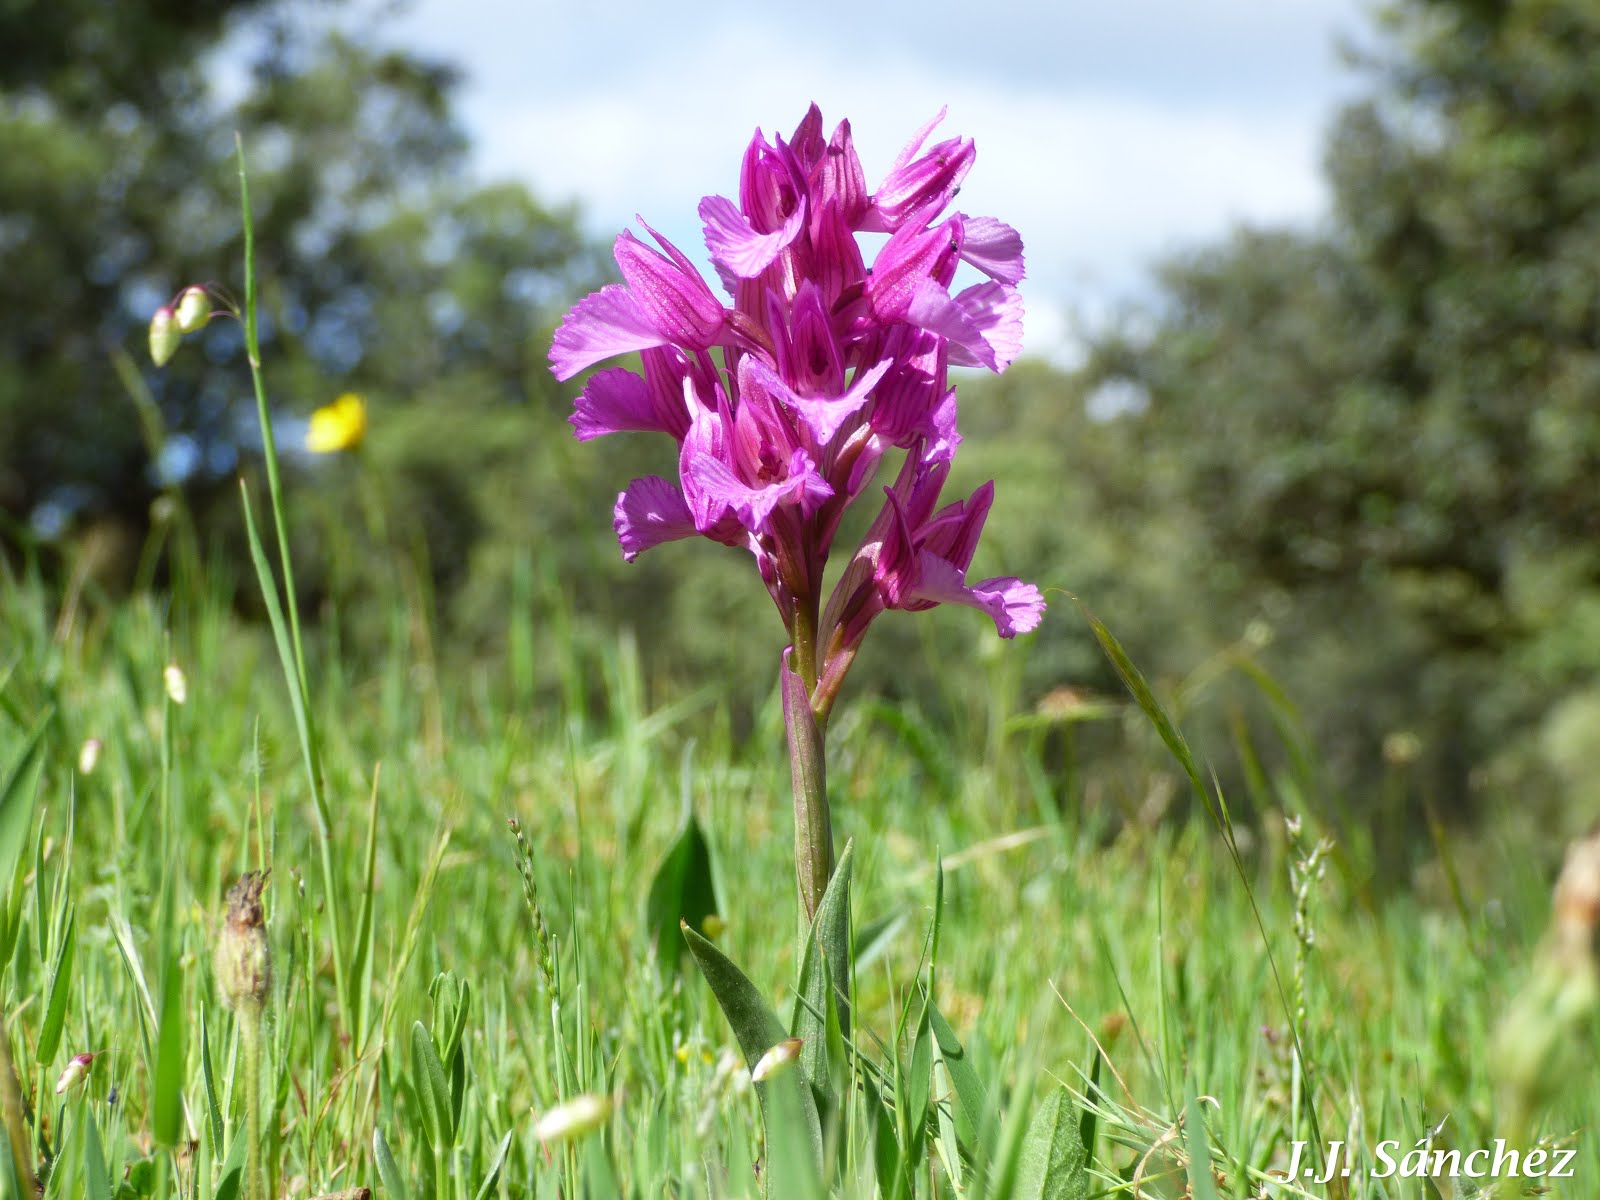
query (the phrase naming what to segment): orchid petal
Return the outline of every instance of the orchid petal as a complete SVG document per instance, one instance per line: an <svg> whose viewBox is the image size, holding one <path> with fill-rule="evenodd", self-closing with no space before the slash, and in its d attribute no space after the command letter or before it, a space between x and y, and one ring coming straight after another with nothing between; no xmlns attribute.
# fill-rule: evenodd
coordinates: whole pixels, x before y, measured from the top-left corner
<svg viewBox="0 0 1600 1200"><path fill-rule="evenodd" d="M676 412L666 410L646 380L633 372L619 368L612 368L591 377L576 402L574 412L568 419L578 440L583 441L622 431L663 432L681 438L689 423L680 392Z"/></svg>
<svg viewBox="0 0 1600 1200"><path fill-rule="evenodd" d="M998 283L990 282L975 285L959 293L953 301L978 331L981 344L952 337L950 362L968 366L984 366L1000 374L1020 355L1022 346L1024 305L1020 294L1014 288Z"/></svg>
<svg viewBox="0 0 1600 1200"><path fill-rule="evenodd" d="M965 232L960 257L993 280L1014 286L1024 278L1025 268L1022 238L1014 228L992 217L964 217Z"/></svg>
<svg viewBox="0 0 1600 1200"><path fill-rule="evenodd" d="M633 480L625 491L619 494L614 510L614 527L626 561L632 561L645 550L664 542L694 536L698 531L680 487L660 476L650 476Z"/></svg>
<svg viewBox="0 0 1600 1200"><path fill-rule="evenodd" d="M788 478L763 486L751 486L740 480L724 461L707 455L697 456L690 465L691 474L703 492L733 510L745 527L754 533L765 532L768 519L779 504L800 504L807 513L833 493L832 489L820 476L805 451L797 450L790 461Z"/></svg>
<svg viewBox="0 0 1600 1200"><path fill-rule="evenodd" d="M662 333L625 287L612 283L587 296L569 311L555 334L549 354L552 370L558 380L565 381L590 365L616 355L666 344L670 339Z"/></svg>
<svg viewBox="0 0 1600 1200"><path fill-rule="evenodd" d="M690 260L641 220L642 224L667 253L657 253L625 229L615 242L614 256L628 284L628 290L656 328L666 335L662 340L692 350L704 349L716 343L725 323L725 311Z"/></svg>
<svg viewBox="0 0 1600 1200"><path fill-rule="evenodd" d="M1008 638L1033 630L1041 621L1046 605L1037 587L1012 577L999 577L985 580L971 586L965 585L965 572L936 555L925 551L920 556L920 580L910 596L913 601L926 604L952 603L978 609L992 618L1001 637Z"/></svg>
<svg viewBox="0 0 1600 1200"><path fill-rule="evenodd" d="M701 200L698 211L704 223L706 244L719 273L728 272L739 278L749 279L759 275L798 235L805 221L805 209L797 208L780 229L770 233L757 232L730 199L718 196L707 196Z"/></svg>

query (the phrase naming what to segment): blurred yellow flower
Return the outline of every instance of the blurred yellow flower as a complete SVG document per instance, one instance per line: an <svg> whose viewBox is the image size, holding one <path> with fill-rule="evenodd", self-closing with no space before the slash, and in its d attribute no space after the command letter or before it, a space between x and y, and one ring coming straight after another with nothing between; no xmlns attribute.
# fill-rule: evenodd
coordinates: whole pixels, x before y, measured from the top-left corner
<svg viewBox="0 0 1600 1200"><path fill-rule="evenodd" d="M358 393L345 393L330 404L317 409L311 414L305 440L305 447L309 452L318 454L335 453L353 449L360 445L367 431L367 419L365 401Z"/></svg>

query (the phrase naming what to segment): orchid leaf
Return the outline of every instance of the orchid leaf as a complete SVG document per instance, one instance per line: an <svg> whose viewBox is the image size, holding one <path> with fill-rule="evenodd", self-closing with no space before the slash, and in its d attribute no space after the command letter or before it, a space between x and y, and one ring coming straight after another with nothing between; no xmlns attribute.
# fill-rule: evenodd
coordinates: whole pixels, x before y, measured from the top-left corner
<svg viewBox="0 0 1600 1200"><path fill-rule="evenodd" d="M681 923L685 922L698 932L704 934L706 918L719 912L710 845L698 821L691 812L686 817L675 843L663 859L651 883L646 904L646 928L656 946L663 972L669 973L680 964L684 946L678 932Z"/></svg>
<svg viewBox="0 0 1600 1200"><path fill-rule="evenodd" d="M684 924L682 932L690 951L733 1030L748 1067L753 1068L766 1051L788 1036L781 1022L759 991L738 967L705 938ZM755 1086L770 1137L774 1122L778 1117L771 1100L777 1087L792 1088L799 1099L798 1118L810 1139L816 1160L820 1162L822 1151L821 1123L815 1099L809 1087L795 1086L804 1079L803 1074L791 1071Z"/></svg>
<svg viewBox="0 0 1600 1200"><path fill-rule="evenodd" d="M853 856L853 841L847 843L819 906L804 948L791 1024L792 1035L803 1039L800 1063L808 1081L832 1101L826 1034L826 1018L830 1001L836 1006L841 1037L848 1040L850 1029L850 905L849 898Z"/></svg>

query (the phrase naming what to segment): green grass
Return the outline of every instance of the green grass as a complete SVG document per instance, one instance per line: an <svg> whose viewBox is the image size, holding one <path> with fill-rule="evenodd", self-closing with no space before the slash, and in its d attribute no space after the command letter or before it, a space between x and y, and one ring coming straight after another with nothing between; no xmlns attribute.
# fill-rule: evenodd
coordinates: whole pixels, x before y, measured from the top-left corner
<svg viewBox="0 0 1600 1200"><path fill-rule="evenodd" d="M690 807L708 833L726 928L718 944L786 1014L796 969L788 773L776 696L748 741L735 745L712 700L650 706L627 640L590 650L546 636L572 617L517 613L557 685L523 695L503 663L450 673L415 659L399 613L394 652L368 675L340 663L329 638L308 640L308 674L331 821L328 851L337 904L324 894L317 820L285 686L269 638L211 602L84 602L66 624L46 587L29 574L0 582L0 768L9 771L43 721L36 787L26 772L6 797L0 828L17 828L14 873L0 876L6 961L0 983L36 1154L53 1162L49 1195L242 1195L242 1069L235 1019L220 1005L211 957L228 887L244 869L266 865L275 979L266 1036L268 1170L278 1195L309 1195L380 1182L375 1132L408 1196L475 1197L508 1138L493 1195L753 1195L751 1165L764 1155L757 1102L725 1057L735 1040L690 962L660 970L645 917L645 888ZM1238 864L1209 820L1139 819L1181 774L1169 757L1078 764L1072 803L1034 722L995 712L975 748L945 747L905 711L898 726L864 704L839 713L830 768L840 840L853 837L856 951L882 918L896 922L858 969L855 1033L865 1061L882 1066L897 1029L902 1122L927 1107L930 1156L909 1174L918 1195L953 1194L941 1165L940 1114L953 1121L948 1077L919 1077L916 1046L938 854L946 860L934 997L982 1083L999 1147L1065 1083L1075 1121L1087 1096L1095 1127L1089 1194L1182 1195L1197 1140L1176 1124L1183 1112L1202 1113L1219 1196L1259 1195L1262 1172L1287 1166L1289 1140L1315 1136L1411 1142L1449 1113L1441 1145L1470 1148L1500 1137L1487 1047L1547 920L1550 848L1488 835L1462 841L1464 902L1424 900L1401 880L1373 879L1375 833L1315 826L1335 844L1325 877L1304 892L1314 949L1300 950L1290 866L1313 842L1312 820L1295 843L1277 811L1237 836ZM1578 1137L1580 1173L1559 1194L1594 1196L1592 1061L1581 1043L1564 1056L1575 1081L1537 1132ZM533 1137L535 1114L584 1091L620 1097L603 1134L545 1149ZM854 1088L845 1192L871 1195L873 1138L865 1092ZM57 1099L53 1083L73 1053L100 1051L84 1088ZM1307 1071L1296 1076L1289 1014L1301 978ZM1430 1196L1415 1179L1354 1187L1355 1196ZM187 704L165 701L161 673L169 660L186 672ZM337 912L352 985L340 995L329 914ZM77 773L78 746L93 735L105 746L92 776ZM525 894L510 817L521 823L535 899ZM574 713L555 698L577 690L590 704ZM1094 1038L1107 1054L1093 1089Z"/></svg>
<svg viewBox="0 0 1600 1200"><path fill-rule="evenodd" d="M240 622L189 535L172 543L173 590L111 602L76 578L62 599L33 565L0 575L0 998L16 1085L0 1060L0 1110L8 1127L0 1189L37 1169L50 1196L260 1199L376 1190L396 1198L747 1196L1080 1200L1093 1196L1437 1198L1480 1195L1478 1184L1369 1177L1380 1141L1400 1157L1431 1129L1441 1149L1572 1144L1581 1152L1563 1195L1600 1195L1593 1145L1594 946L1546 971L1518 1010L1521 1092L1496 1091L1493 1033L1532 971L1558 848L1513 819L1406 847L1403 833L1340 822L1285 698L1240 645L1223 651L1165 700L1184 703L1220 671L1248 678L1267 706L1278 745L1255 746L1240 719L1232 746L1192 749L1105 625L1060 603L1052 620L1087 620L1133 697L1018 707L1017 644L951 667L943 709L968 715L961 729L937 730L911 705L848 701L832 718L828 775L851 891L822 898L815 938L797 939L789 770L776 687L749 734L736 738L714 679L694 693L653 697L629 633L589 627L529 557L508 600L504 659L442 655L429 590L397 556L388 606L302 625L256 337L247 198L244 327L266 453L266 507L245 495L247 526L267 627ZM217 977L260 978L232 921L222 945L226 891L248 870L270 870L264 901L272 967L253 1105L255 1025L222 1001ZM1359 1147L1353 1179L1280 1181L1300 1140L1317 1166L1331 1138ZM797 1068L751 1088L748 1064L791 1031L806 1033ZM599 1126L571 1139L540 1141L539 1117L582 1096ZM1254 817L1236 826L1207 754L1237 759ZM388 649L358 665L339 650L354 621ZM54 1081L75 1054L95 1054L86 1085L56 1097ZM674 928L715 909L721 928L714 945ZM1384 876L1396 863L1421 863L1438 888ZM1119 739L1080 738L1083 725L1120 724ZM849 1013L829 1001L839 978L851 978ZM89 738L103 747L92 772L79 767Z"/></svg>

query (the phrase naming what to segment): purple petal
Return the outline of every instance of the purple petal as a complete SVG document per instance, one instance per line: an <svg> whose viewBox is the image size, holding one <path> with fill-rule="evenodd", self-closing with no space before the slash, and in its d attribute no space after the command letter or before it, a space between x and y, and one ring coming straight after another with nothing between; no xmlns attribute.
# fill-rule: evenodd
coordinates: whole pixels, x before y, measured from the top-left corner
<svg viewBox="0 0 1600 1200"><path fill-rule="evenodd" d="M643 551L664 542L693 536L698 532L680 487L658 475L633 480L625 491L620 494L614 508L614 527L626 561L632 561Z"/></svg>
<svg viewBox="0 0 1600 1200"><path fill-rule="evenodd" d="M975 161L975 145L971 139L957 138L937 144L920 158L895 168L872 197L872 207L877 227L890 232L925 211L932 215L944 209Z"/></svg>
<svg viewBox="0 0 1600 1200"><path fill-rule="evenodd" d="M941 123L947 113L947 106L942 106L937 114L916 131L912 138L901 150L891 168L891 174L901 170L909 163L921 148L922 144L937 125Z"/></svg>
<svg viewBox="0 0 1600 1200"><path fill-rule="evenodd" d="M902 319L924 284L934 280L944 265L941 260L950 253L955 226L947 224L921 230L907 226L891 237L877 253L869 280L868 295L873 313L881 322ZM948 300L948 289L939 290Z"/></svg>
<svg viewBox="0 0 1600 1200"><path fill-rule="evenodd" d="M858 369L854 380L848 390L836 397L803 397L796 393L765 363L748 356L741 364L741 389L747 380L794 411L814 436L818 445L828 445L845 421L865 405L873 388L893 364L891 359L886 359L865 370Z"/></svg>
<svg viewBox="0 0 1600 1200"><path fill-rule="evenodd" d="M927 463L951 463L962 440L957 428L957 413L956 390L951 387L932 412L922 431L925 442L923 457Z"/></svg>
<svg viewBox="0 0 1600 1200"><path fill-rule="evenodd" d="M965 234L960 257L990 278L1004 284L1017 285L1025 275L1023 244L1020 236L1014 228L992 217L964 217Z"/></svg>
<svg viewBox="0 0 1600 1200"><path fill-rule="evenodd" d="M770 233L757 233L732 201L720 196L709 196L702 199L698 212L704 222L706 244L720 275L729 272L739 278L749 279L759 275L799 233L805 218L804 207L797 208L780 229Z"/></svg>
<svg viewBox="0 0 1600 1200"><path fill-rule="evenodd" d="M994 621L1001 637L1008 638L1031 631L1039 625L1045 610L1045 601L1036 586L1012 577L999 577L985 580L969 587L965 583L964 572L934 554L924 551L920 557L921 577L910 598L915 602L960 604L987 613Z"/></svg>
<svg viewBox="0 0 1600 1200"><path fill-rule="evenodd" d="M676 413L665 407L646 380L628 370L614 367L591 377L576 402L574 413L568 418L578 441L588 440L608 434L626 431L667 432L680 439L688 424L688 416L683 403L680 385Z"/></svg>
<svg viewBox="0 0 1600 1200"><path fill-rule="evenodd" d="M836 128L827 147L815 185L818 203L825 203L830 200L838 203L848 225L853 229L860 224L870 207L862 166L854 147L849 120L842 120Z"/></svg>
<svg viewBox="0 0 1600 1200"><path fill-rule="evenodd" d="M558 380L566 380L590 365L618 354L666 344L668 340L623 285L610 284L587 296L569 311L555 335L549 354L552 370Z"/></svg>
<svg viewBox="0 0 1600 1200"><path fill-rule="evenodd" d="M995 487L992 480L978 488L968 500L952 503L928 520L919 532L922 548L943 558L962 571L969 567L993 501Z"/></svg>
<svg viewBox="0 0 1600 1200"><path fill-rule="evenodd" d="M951 298L946 290L930 278L923 278L917 285L901 315L907 322L949 339L949 361L961 365L980 366L999 371L994 351L982 327L961 303ZM992 284L979 286L999 287Z"/></svg>
<svg viewBox="0 0 1600 1200"><path fill-rule="evenodd" d="M816 471L813 463L803 450L796 450L791 458L788 477L765 486L753 487L736 477L728 465L716 458L706 455L697 456L691 463L690 470L696 482L708 497L714 498L733 510L744 526L752 532L764 532L772 511L781 504L799 504L808 513L833 493L832 489Z"/></svg>
<svg viewBox="0 0 1600 1200"><path fill-rule="evenodd" d="M693 350L705 349L715 344L724 327L725 311L690 260L641 220L642 224L667 253L654 252L626 229L617 239L613 253L633 297L655 327L665 335L662 340Z"/></svg>
<svg viewBox="0 0 1600 1200"><path fill-rule="evenodd" d="M959 365L988 367L998 373L1003 371L1016 359L1022 347L1024 305L1019 292L1007 285L991 282L969 287L954 298L954 304L964 313L979 332L981 345L952 337L950 361Z"/></svg>

